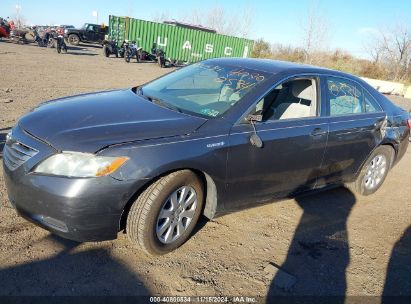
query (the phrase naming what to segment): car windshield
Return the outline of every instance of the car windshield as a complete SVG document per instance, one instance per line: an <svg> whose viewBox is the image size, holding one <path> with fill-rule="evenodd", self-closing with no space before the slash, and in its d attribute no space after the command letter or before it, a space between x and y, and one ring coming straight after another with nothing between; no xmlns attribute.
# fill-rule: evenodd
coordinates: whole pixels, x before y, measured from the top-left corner
<svg viewBox="0 0 411 304"><path fill-rule="evenodd" d="M259 71L238 67L221 64L217 65L213 63L204 62L200 62L181 69L160 78L140 88L137 92L153 102L166 107L182 112L208 118L214 118L222 115L231 108L249 93L249 92L257 87L267 79L269 74Z"/></svg>
<svg viewBox="0 0 411 304"><path fill-rule="evenodd" d="M82 28L83 29L87 29L88 25L89 24L85 23Z"/></svg>

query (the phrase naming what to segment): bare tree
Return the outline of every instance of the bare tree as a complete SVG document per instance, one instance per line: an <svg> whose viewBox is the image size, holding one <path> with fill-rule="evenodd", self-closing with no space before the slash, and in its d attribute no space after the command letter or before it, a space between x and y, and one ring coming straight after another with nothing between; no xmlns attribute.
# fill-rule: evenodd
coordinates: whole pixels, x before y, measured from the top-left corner
<svg viewBox="0 0 411 304"><path fill-rule="evenodd" d="M399 23L394 26L391 26L379 31L375 36L369 39L367 53L373 58L374 62L383 64L389 70L391 79L398 81L402 81L410 76L411 69L410 65L411 55L411 29L404 23Z"/></svg>
<svg viewBox="0 0 411 304"><path fill-rule="evenodd" d="M327 46L329 36L328 32L330 25L327 19L318 13L319 10L317 5L311 5L305 18L302 19L300 26L302 30L302 49L305 55L305 63L311 64L315 62L317 58L316 59L314 55L324 50Z"/></svg>
<svg viewBox="0 0 411 304"><path fill-rule="evenodd" d="M369 37L365 40L363 47L364 51L368 54L374 64L379 64L382 58L384 52L384 48L378 33L369 33Z"/></svg>
<svg viewBox="0 0 411 304"><path fill-rule="evenodd" d="M241 26L238 29L240 36L245 38L249 37L252 31L255 18L255 12L252 6L246 5L248 6L245 6L242 12Z"/></svg>
<svg viewBox="0 0 411 304"><path fill-rule="evenodd" d="M15 6L16 12L14 17L14 21L16 28L20 29L21 28L26 24L26 20L25 17L21 14L22 6L18 4Z"/></svg>
<svg viewBox="0 0 411 304"><path fill-rule="evenodd" d="M161 12L157 12L151 16L151 20L155 22L159 22L161 23L168 20L171 20L171 16L169 12L170 11L165 11Z"/></svg>
<svg viewBox="0 0 411 304"><path fill-rule="evenodd" d="M197 9L193 9L189 12L186 12L182 18L180 18L182 21L193 24L198 25L204 25L204 13Z"/></svg>
<svg viewBox="0 0 411 304"><path fill-rule="evenodd" d="M222 33L226 33L226 26L228 19L227 21L226 13L223 7L219 6L217 6L210 9L207 14L207 18L204 23L209 27L215 29L217 32Z"/></svg>
<svg viewBox="0 0 411 304"><path fill-rule="evenodd" d="M239 36L246 38L248 37L252 31L253 24L255 19L254 16L254 9L250 6L246 6L240 10L227 12L222 6L216 6L211 8L207 11L196 9L183 13L183 15L178 18L181 21L197 25L200 25L214 29L219 33L228 35ZM152 16L152 20L156 22L162 22L166 20L170 20L172 16L167 12L162 12Z"/></svg>

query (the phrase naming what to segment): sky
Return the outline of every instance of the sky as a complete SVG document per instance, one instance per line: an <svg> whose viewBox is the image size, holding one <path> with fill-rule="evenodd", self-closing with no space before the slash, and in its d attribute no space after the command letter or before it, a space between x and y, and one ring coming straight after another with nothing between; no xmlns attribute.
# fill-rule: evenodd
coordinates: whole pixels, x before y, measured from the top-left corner
<svg viewBox="0 0 411 304"><path fill-rule="evenodd" d="M329 49L339 48L345 50L358 57L367 58L365 46L371 35L379 29L395 25L400 20L411 25L411 0L398 0L394 1L382 0L252 0L227 0L223 1L213 0L206 1L192 0L162 0L148 1L126 0L119 1L107 0L71 0L67 1L45 0L0 0L0 17L16 16L16 4L21 8L21 14L27 20L28 24L67 24L79 26L86 22L93 23L97 22L107 24L109 15L127 16L147 20L151 20L163 12L177 20L194 10L205 11L217 6L222 7L230 14L240 13L244 7L251 7L254 15L254 19L250 39L262 38L271 43L278 43L295 46L301 45L302 37L302 26L310 8L316 8L317 14L322 17L327 25ZM93 16L92 11L98 11L98 17Z"/></svg>

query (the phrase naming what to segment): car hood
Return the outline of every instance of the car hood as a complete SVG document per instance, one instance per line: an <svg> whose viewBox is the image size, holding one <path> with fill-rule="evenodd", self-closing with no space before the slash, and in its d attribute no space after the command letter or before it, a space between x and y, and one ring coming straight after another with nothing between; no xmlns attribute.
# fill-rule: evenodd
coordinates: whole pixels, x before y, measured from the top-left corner
<svg viewBox="0 0 411 304"><path fill-rule="evenodd" d="M191 133L201 126L206 120L202 118L192 116L161 107L137 95L130 89L79 95L55 100L43 103L21 118L19 124L26 132L46 142L58 150L88 152L93 153L107 146L127 142L183 135Z"/></svg>

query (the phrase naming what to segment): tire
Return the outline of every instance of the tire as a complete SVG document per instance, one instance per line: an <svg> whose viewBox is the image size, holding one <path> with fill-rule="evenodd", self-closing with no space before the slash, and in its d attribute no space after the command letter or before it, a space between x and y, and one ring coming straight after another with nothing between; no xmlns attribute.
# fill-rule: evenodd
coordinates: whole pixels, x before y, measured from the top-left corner
<svg viewBox="0 0 411 304"><path fill-rule="evenodd" d="M152 184L143 192L139 196L132 206L128 214L126 229L129 240L147 253L154 255L160 255L165 254L174 250L183 244L190 236L201 214L203 205L204 195L203 184L196 174L189 170L181 170L170 174L161 178ZM181 199L181 195L187 198L183 199L188 203L186 211L177 201ZM190 214L191 220L186 217L180 215L183 214ZM167 218L161 216L161 214L167 214ZM160 227L165 227L166 229L161 231ZM180 214L179 218L174 216ZM173 195L176 199L172 200ZM178 236L179 231L182 233ZM183 195L183 190L186 195Z"/></svg>
<svg viewBox="0 0 411 304"><path fill-rule="evenodd" d="M355 181L346 185L348 188L357 194L364 196L370 195L376 192L381 186L384 182L387 175L392 166L394 151L392 147L385 145L383 145L376 148L369 157L363 165L360 172Z"/></svg>
<svg viewBox="0 0 411 304"><path fill-rule="evenodd" d="M103 54L105 57L109 57L110 56L110 52L106 44L105 46L104 44L103 49Z"/></svg>
<svg viewBox="0 0 411 304"><path fill-rule="evenodd" d="M76 46L79 45L80 41L79 36L75 34L70 34L68 38L68 42L71 44Z"/></svg>
<svg viewBox="0 0 411 304"><path fill-rule="evenodd" d="M158 63L161 69L162 67L163 69L163 61L160 55L158 58Z"/></svg>
<svg viewBox="0 0 411 304"><path fill-rule="evenodd" d="M128 54L124 54L124 56L125 62L129 63L130 61L130 56Z"/></svg>
<svg viewBox="0 0 411 304"><path fill-rule="evenodd" d="M47 47L50 48L54 48L55 46L55 40L51 38L50 38L47 43Z"/></svg>
<svg viewBox="0 0 411 304"><path fill-rule="evenodd" d="M34 42L34 35L32 33L28 32L29 33L25 33L24 36L24 41L25 39L27 43L29 42L31 42L29 43Z"/></svg>

